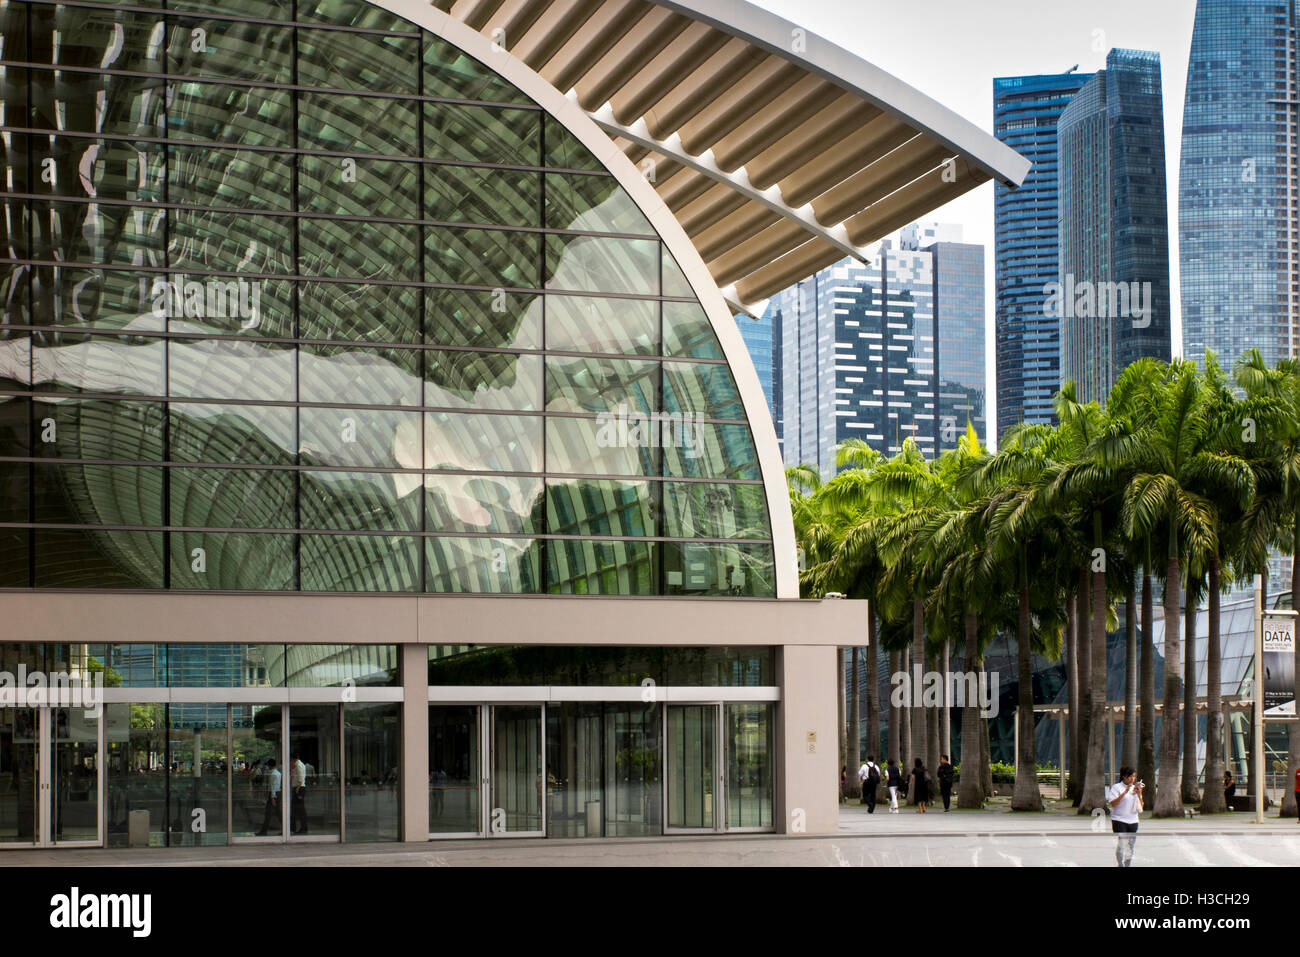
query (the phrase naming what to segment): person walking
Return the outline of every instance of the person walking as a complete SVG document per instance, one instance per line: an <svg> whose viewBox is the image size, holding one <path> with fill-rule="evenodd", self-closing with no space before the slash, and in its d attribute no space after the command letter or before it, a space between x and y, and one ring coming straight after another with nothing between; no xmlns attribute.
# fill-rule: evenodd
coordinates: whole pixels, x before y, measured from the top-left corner
<svg viewBox="0 0 1300 957"><path fill-rule="evenodd" d="M880 769L874 762L873 756L868 756L858 771L858 775L861 781L862 794L861 803L867 805L869 814L874 813L876 802L876 793L881 778Z"/></svg>
<svg viewBox="0 0 1300 957"><path fill-rule="evenodd" d="M1223 782L1225 799L1225 806L1228 811L1233 811L1233 801L1235 794L1236 785L1234 777L1230 770L1225 769Z"/></svg>
<svg viewBox="0 0 1300 957"><path fill-rule="evenodd" d="M839 782L839 803L842 804L846 803L847 787L847 767L842 765Z"/></svg>
<svg viewBox="0 0 1300 957"><path fill-rule="evenodd" d="M291 802L290 812L291 816L291 833L304 835L308 833L307 817L305 808L306 782L306 767L296 752L291 755L290 776Z"/></svg>
<svg viewBox="0 0 1300 957"><path fill-rule="evenodd" d="M941 755L939 767L936 771L945 812L949 812L954 774L954 770L947 754Z"/></svg>
<svg viewBox="0 0 1300 957"><path fill-rule="evenodd" d="M282 775L277 767L274 759L269 759L265 766L267 774L269 788L267 801L265 807L264 818L261 828L255 832L255 836L267 836L269 825L274 821L278 829L281 818L280 805Z"/></svg>
<svg viewBox="0 0 1300 957"><path fill-rule="evenodd" d="M1107 790L1106 797L1110 810L1113 832L1117 835L1116 858L1119 867L1130 867L1133 855L1140 814L1143 809L1142 796L1145 784L1136 780L1136 770L1128 765L1120 768L1120 780Z"/></svg>
<svg viewBox="0 0 1300 957"><path fill-rule="evenodd" d="M917 757L914 763L914 767L911 774L914 799L918 813L925 813L927 804L929 800L929 776L921 758Z"/></svg>
<svg viewBox="0 0 1300 957"><path fill-rule="evenodd" d="M903 784L903 779L899 768L892 759L887 759L886 781L890 797L890 813L898 813L898 793Z"/></svg>
<svg viewBox="0 0 1300 957"><path fill-rule="evenodd" d="M1300 822L1300 766L1298 766L1295 773L1295 793L1297 806L1298 822Z"/></svg>

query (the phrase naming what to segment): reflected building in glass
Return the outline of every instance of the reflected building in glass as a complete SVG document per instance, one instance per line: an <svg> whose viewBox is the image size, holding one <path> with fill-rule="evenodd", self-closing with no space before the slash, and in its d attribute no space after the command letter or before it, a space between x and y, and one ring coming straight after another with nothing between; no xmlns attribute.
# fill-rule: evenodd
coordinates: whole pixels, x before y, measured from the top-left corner
<svg viewBox="0 0 1300 957"><path fill-rule="evenodd" d="M791 265L775 235L798 253L795 279L826 265L825 226L753 219L749 187L651 176L611 125L641 102L613 51L618 23L593 16L606 0L583 0L586 14L520 26L510 55L492 43L491 2L474 11L408 0L148 0L128 6L0 0L0 614L28 644L0 638L0 665L104 675L104 709L83 721L64 700L0 709L0 844L145 846L290 841L423 841L435 836L656 835L674 831L834 831L834 747L808 748L806 734L834 741L832 636L862 618L853 602L799 602L794 536L776 437L762 387L731 317L767 297ZM707 32L714 54L737 43L855 105L851 124L886 154L905 142L930 150L883 175L896 186L935 173L949 153L966 165L952 193L1023 175L1019 159L932 104L950 133L935 138L907 116L885 116L860 89L833 88L805 62L751 36L786 27L755 7L729 25L637 0L636 16L671 20L645 43ZM767 95L713 104L714 79L695 77L672 114L682 122L726 108L711 130L765 124L745 147L772 147L791 117ZM616 103L613 119L565 98L571 88ZM806 159L778 148L764 169L781 179Z"/></svg>

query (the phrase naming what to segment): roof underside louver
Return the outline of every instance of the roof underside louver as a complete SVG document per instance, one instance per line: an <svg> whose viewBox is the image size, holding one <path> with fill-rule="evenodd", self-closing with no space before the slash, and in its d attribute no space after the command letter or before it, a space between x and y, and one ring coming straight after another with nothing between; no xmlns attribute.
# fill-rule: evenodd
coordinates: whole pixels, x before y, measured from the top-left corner
<svg viewBox="0 0 1300 957"><path fill-rule="evenodd" d="M867 245L992 178L1017 186L1028 172L1029 162L979 129L893 77L828 42L741 0L693 0L689 3L642 0L435 0L434 5L490 38L577 102L649 178L694 242L726 298L747 311L777 291L848 255L863 257Z"/></svg>

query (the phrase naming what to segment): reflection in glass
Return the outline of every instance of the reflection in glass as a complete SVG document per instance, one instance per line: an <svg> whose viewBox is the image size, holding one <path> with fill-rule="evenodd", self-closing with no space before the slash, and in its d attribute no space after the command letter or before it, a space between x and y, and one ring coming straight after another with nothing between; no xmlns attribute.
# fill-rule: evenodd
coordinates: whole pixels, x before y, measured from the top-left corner
<svg viewBox="0 0 1300 957"><path fill-rule="evenodd" d="M756 597L773 597L775 593L774 561L771 545L716 543L666 542L662 544L666 594L726 595Z"/></svg>
<svg viewBox="0 0 1300 957"><path fill-rule="evenodd" d="M480 830L479 803L480 783L478 706L430 706L429 711L429 761L430 814L429 827L431 835L450 834L477 834Z"/></svg>
<svg viewBox="0 0 1300 957"><path fill-rule="evenodd" d="M556 351L605 353L632 355L652 355L658 352L659 329L658 302L629 299L610 299L575 296L549 295L546 300L546 330L547 348Z"/></svg>
<svg viewBox="0 0 1300 957"><path fill-rule="evenodd" d="M163 395L164 343L160 340L134 336L89 336L72 333L38 333L33 336L32 381L35 388L54 392L90 392L115 394Z"/></svg>
<svg viewBox="0 0 1300 957"><path fill-rule="evenodd" d="M772 827L774 822L773 756L775 749L774 706L766 702L724 705L727 761L727 826L731 828Z"/></svg>
<svg viewBox="0 0 1300 957"><path fill-rule="evenodd" d="M407 349L373 349L354 346L331 346L302 344L299 348L299 399L304 402L363 403L368 405L411 406L420 404L420 352Z"/></svg>
<svg viewBox="0 0 1300 957"><path fill-rule="evenodd" d="M223 464L254 464L263 465L292 464L295 450L294 433L294 409L285 407L172 402L169 407L171 460L181 462L201 462Z"/></svg>
<svg viewBox="0 0 1300 957"><path fill-rule="evenodd" d="M300 408L298 412L299 419L301 464L312 465L387 468L420 468L420 413L385 409Z"/></svg>
<svg viewBox="0 0 1300 957"><path fill-rule="evenodd" d="M464 409L495 409L525 412L538 410L542 402L542 361L540 357L502 353L428 350L425 354L425 375L424 404L429 407Z"/></svg>
<svg viewBox="0 0 1300 957"><path fill-rule="evenodd" d="M664 355L720 360L725 358L720 344L702 307L697 302L662 302L664 330Z"/></svg>
<svg viewBox="0 0 1300 957"><path fill-rule="evenodd" d="M444 532L523 534L541 531L540 505L544 481L539 477L523 478L476 475L441 474L425 476L424 483L429 530Z"/></svg>
<svg viewBox="0 0 1300 957"><path fill-rule="evenodd" d="M399 684L396 646L391 644L335 645L292 644L268 646L268 670L274 680L289 687L335 688L351 686L368 687L395 687Z"/></svg>
<svg viewBox="0 0 1300 957"><path fill-rule="evenodd" d="M495 823L501 820L501 830L506 833L543 831L542 722L541 707L534 705L492 706L492 785L491 789L493 833L499 833Z"/></svg>
<svg viewBox="0 0 1300 957"><path fill-rule="evenodd" d="M654 560L655 544L636 541L599 541L563 539L548 541L547 546L547 590L554 594L652 595L656 593L658 575Z"/></svg>
<svg viewBox="0 0 1300 957"><path fill-rule="evenodd" d="M418 478L400 473L349 472L300 472L299 513L300 527L304 529L399 531L419 531L421 522L419 510Z"/></svg>
<svg viewBox="0 0 1300 957"><path fill-rule="evenodd" d="M714 804L717 719L714 705L667 705L666 767L667 779L667 827L713 829L716 821Z"/></svg>
<svg viewBox="0 0 1300 957"><path fill-rule="evenodd" d="M659 366L658 362L597 358L565 358L552 356L547 358L547 412L613 412L624 408L628 412L651 413L658 409Z"/></svg>
<svg viewBox="0 0 1300 957"><path fill-rule="evenodd" d="M595 536L653 536L657 534L656 524L658 483L587 480L547 480L547 529L551 534Z"/></svg>
<svg viewBox="0 0 1300 957"><path fill-rule="evenodd" d="M168 708L169 801L167 823L169 845L223 845L227 843L227 706L223 705L172 703Z"/></svg>
<svg viewBox="0 0 1300 957"><path fill-rule="evenodd" d="M542 417L435 412L425 414L425 440L424 465L426 469L473 471L537 472L542 468L541 443Z"/></svg>
<svg viewBox="0 0 1300 957"><path fill-rule="evenodd" d="M121 400L82 399L43 396L33 402L32 419L38 439L33 454L44 457L95 460L161 461L163 454L163 428L165 409L163 404ZM4 427L0 425L0 449L5 446ZM0 398L0 418L4 415L5 403ZM23 451L7 454L28 454Z"/></svg>
<svg viewBox="0 0 1300 957"><path fill-rule="evenodd" d="M399 840L401 739L400 738L400 703L344 704L345 815L347 842L383 842Z"/></svg>
<svg viewBox="0 0 1300 957"><path fill-rule="evenodd" d="M762 485L752 485L667 482L663 487L665 522L664 535L676 538L770 538L765 490Z"/></svg>
<svg viewBox="0 0 1300 957"><path fill-rule="evenodd" d="M283 833L283 817L287 808L283 792L288 780L283 768L282 741L282 705L233 704L231 708L232 748L230 757L232 772L232 811L231 832L235 838L279 836Z"/></svg>
<svg viewBox="0 0 1300 957"><path fill-rule="evenodd" d="M647 437L650 426L629 419L626 432L616 417L604 423L593 419L567 418L548 418L546 422L547 438L547 468L548 472L594 475L653 475L658 473L658 459L660 452ZM641 432L633 432L632 428L640 428Z"/></svg>
<svg viewBox="0 0 1300 957"><path fill-rule="evenodd" d="M435 289L426 292L427 340L430 344L487 348L536 349L541 348L542 296L505 290L475 290Z"/></svg>
<svg viewBox="0 0 1300 957"><path fill-rule="evenodd" d="M440 593L501 593L530 594L540 592L541 582L539 544L535 539L518 538L442 537L425 539L427 570L426 591Z"/></svg>
<svg viewBox="0 0 1300 957"><path fill-rule="evenodd" d="M170 395L214 400L235 399L271 401L292 401L295 393L296 352L286 345L244 340L176 340L169 342L168 352Z"/></svg>
<svg viewBox="0 0 1300 957"><path fill-rule="evenodd" d="M418 540L412 537L341 535L302 535L299 540L302 591L346 592L406 592L419 590L421 583Z"/></svg>
<svg viewBox="0 0 1300 957"><path fill-rule="evenodd" d="M744 420L743 406L736 385L726 364L664 362L664 407L668 412L681 415L702 415L706 418Z"/></svg>
<svg viewBox="0 0 1300 957"><path fill-rule="evenodd" d="M373 159L362 157L345 164L337 158L303 155L299 161L298 195L300 210L340 216L398 218L419 218L418 192L419 168L415 163ZM317 223L309 223L302 226L309 234L315 231Z"/></svg>
<svg viewBox="0 0 1300 957"><path fill-rule="evenodd" d="M37 529L34 534L35 564L35 588L161 588L163 584L162 563L162 532L88 531Z"/></svg>
<svg viewBox="0 0 1300 957"><path fill-rule="evenodd" d="M630 234L654 237L656 233L637 205L612 176L602 176L554 173L546 175L545 193L546 197L545 225L551 228L590 232Z"/></svg>
<svg viewBox="0 0 1300 957"><path fill-rule="evenodd" d="M0 708L0 844L36 844L40 839L40 820L38 808L39 777L38 710L33 708Z"/></svg>
<svg viewBox="0 0 1300 957"><path fill-rule="evenodd" d="M284 778L289 812L289 835L300 837L328 835L337 837L340 832L340 771L339 706L291 704L289 708L289 760Z"/></svg>
<svg viewBox="0 0 1300 957"><path fill-rule="evenodd" d="M169 470L170 525L177 526L220 528L286 529L294 527L294 476L291 472L264 470L235 470L211 468L193 469L174 467Z"/></svg>
<svg viewBox="0 0 1300 957"><path fill-rule="evenodd" d="M178 589L236 591L289 590L294 587L294 538L287 534L230 533L203 531L171 532L171 588Z"/></svg>
<svg viewBox="0 0 1300 957"><path fill-rule="evenodd" d="M100 715L81 707L48 709L47 718L51 723L52 784L53 794L51 833L55 843L94 842L99 841L99 782L98 777L99 757L98 736Z"/></svg>
<svg viewBox="0 0 1300 957"><path fill-rule="evenodd" d="M659 242L650 240L548 234L546 238L547 288L598 293L621 293L657 295L659 291L658 257Z"/></svg>
<svg viewBox="0 0 1300 957"><path fill-rule="evenodd" d="M663 829L661 775L661 712L658 705L609 705L605 706L605 837L635 837L660 835Z"/></svg>
<svg viewBox="0 0 1300 957"><path fill-rule="evenodd" d="M159 703L109 703L104 706L106 757L106 844L110 847L165 846L168 815L168 768L166 754L166 705ZM225 706L220 709L224 718Z"/></svg>

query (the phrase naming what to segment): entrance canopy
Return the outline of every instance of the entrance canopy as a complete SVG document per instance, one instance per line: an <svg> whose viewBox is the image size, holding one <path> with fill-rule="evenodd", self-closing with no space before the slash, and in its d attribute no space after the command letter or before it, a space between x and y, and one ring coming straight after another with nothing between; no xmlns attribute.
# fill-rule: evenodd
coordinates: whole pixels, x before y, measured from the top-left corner
<svg viewBox="0 0 1300 957"><path fill-rule="evenodd" d="M433 0L435 6L487 36L580 105L645 173L693 241L732 306L751 311L774 293L847 255L863 258L869 244L990 179L1019 186L1031 163L964 119L890 75L824 39L742 0Z"/></svg>

